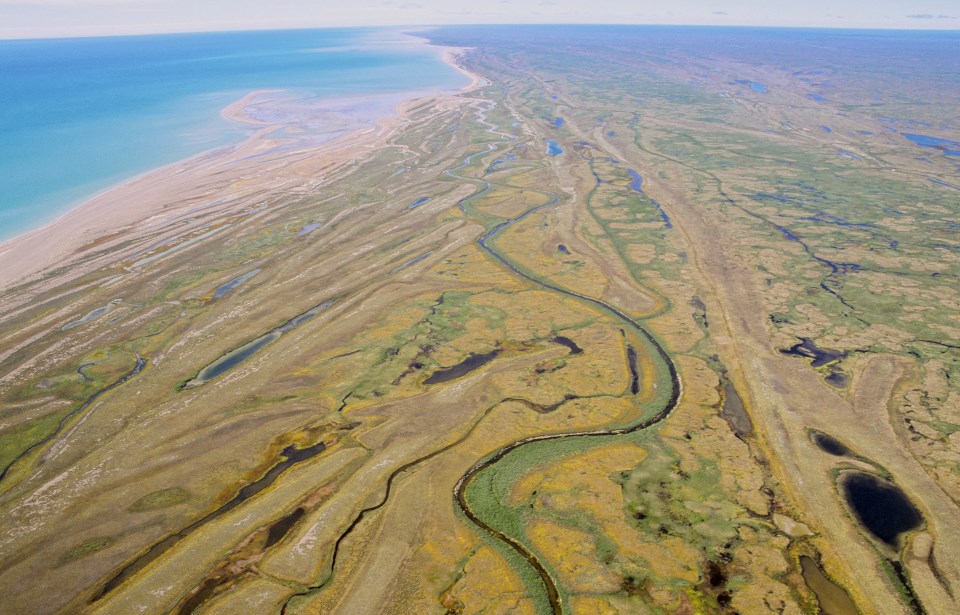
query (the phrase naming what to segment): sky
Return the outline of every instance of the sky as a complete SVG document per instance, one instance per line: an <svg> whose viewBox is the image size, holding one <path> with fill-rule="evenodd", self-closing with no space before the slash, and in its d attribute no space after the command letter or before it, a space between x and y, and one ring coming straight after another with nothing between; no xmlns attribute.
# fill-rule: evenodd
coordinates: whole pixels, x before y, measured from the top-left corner
<svg viewBox="0 0 960 615"><path fill-rule="evenodd" d="M421 25L475 23L610 23L787 26L860 28L960 29L960 0L0 0L0 38L107 35L226 30L393 25Z"/></svg>

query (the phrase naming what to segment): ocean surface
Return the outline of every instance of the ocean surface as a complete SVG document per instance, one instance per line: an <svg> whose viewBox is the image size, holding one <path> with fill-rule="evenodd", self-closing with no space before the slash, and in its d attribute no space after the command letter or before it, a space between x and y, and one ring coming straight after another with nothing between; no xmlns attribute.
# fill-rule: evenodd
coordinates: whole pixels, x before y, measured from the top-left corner
<svg viewBox="0 0 960 615"><path fill-rule="evenodd" d="M222 109L253 91L264 89L290 90L306 97L338 99L383 94L457 89L466 84L466 77L442 61L438 49L393 29L332 29L291 31L188 34L126 37L0 41L0 241L46 224L85 199L135 175L244 138L252 128L221 118Z"/></svg>

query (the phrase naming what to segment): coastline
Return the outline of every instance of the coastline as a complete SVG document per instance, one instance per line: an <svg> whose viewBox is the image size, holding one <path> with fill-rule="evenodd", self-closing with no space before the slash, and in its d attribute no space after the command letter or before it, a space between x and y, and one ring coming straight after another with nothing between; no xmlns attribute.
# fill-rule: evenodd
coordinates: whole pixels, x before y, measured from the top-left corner
<svg viewBox="0 0 960 615"><path fill-rule="evenodd" d="M298 143L292 135L276 135L301 118L291 116L271 122L251 114L251 108L264 102L264 97L284 90L253 90L221 111L223 118L255 127L255 132L237 144L219 147L132 177L80 202L49 223L0 243L0 291L7 295L16 285L38 281L57 269L56 285L76 279L100 267L125 261L136 249L121 249L121 244L137 244L138 235L155 228L158 221L176 219L197 206L211 191L221 191L251 171L251 162L263 167L258 174L282 160L281 167L288 165L291 158L310 159L325 173L357 163L400 128L412 109L430 100L454 99L482 85L484 80L461 67L458 60L466 49L439 47L441 60L471 80L455 92L412 92L322 100L310 110L322 120L335 111L341 119L365 105L375 106L389 99L393 112L387 116L376 113L366 117L352 117L352 124ZM235 210L229 201L221 210L226 215ZM0 300L0 306L9 302L6 297Z"/></svg>

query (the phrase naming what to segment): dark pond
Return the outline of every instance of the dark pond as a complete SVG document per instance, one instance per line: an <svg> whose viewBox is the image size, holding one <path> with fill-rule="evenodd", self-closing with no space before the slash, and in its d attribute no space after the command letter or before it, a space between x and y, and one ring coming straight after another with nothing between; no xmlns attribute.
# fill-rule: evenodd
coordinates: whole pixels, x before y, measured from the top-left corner
<svg viewBox="0 0 960 615"><path fill-rule="evenodd" d="M294 512L278 521L269 528L268 535L264 548L267 549L276 544L285 537L305 513L304 508L297 508Z"/></svg>
<svg viewBox="0 0 960 615"><path fill-rule="evenodd" d="M808 338L798 338L802 341L787 349L779 349L779 352L784 355L795 356L812 359L812 367L818 367L823 366L846 357L846 353L835 350L818 348L814 342Z"/></svg>
<svg viewBox="0 0 960 615"><path fill-rule="evenodd" d="M553 342L564 346L571 350L571 354L581 354L583 351L574 341L566 337L558 336L552 339Z"/></svg>
<svg viewBox="0 0 960 615"><path fill-rule="evenodd" d="M494 350L488 353L478 354L471 353L465 360L458 364L451 367L438 370L425 380L424 384L431 385L450 381L461 377L481 367L496 358L502 352L499 350Z"/></svg>
<svg viewBox="0 0 960 615"><path fill-rule="evenodd" d="M238 277L218 287L215 292L213 297L215 301L251 279L259 273L261 269L257 268Z"/></svg>
<svg viewBox="0 0 960 615"><path fill-rule="evenodd" d="M833 371L828 375L826 376L824 380L833 387L840 389L845 388L848 384L849 380L849 376L841 371Z"/></svg>
<svg viewBox="0 0 960 615"><path fill-rule="evenodd" d="M900 534L919 528L924 520L920 512L909 499L895 484L873 475L859 472L847 472L841 479L842 492L847 502L865 528L872 534L888 545L896 547Z"/></svg>
<svg viewBox="0 0 960 615"><path fill-rule="evenodd" d="M631 393L635 395L639 393L640 389L640 376L638 368L638 355L635 349L632 345L627 346L628 365L631 375Z"/></svg>
<svg viewBox="0 0 960 615"><path fill-rule="evenodd" d="M842 443L831 436L822 432L813 432L811 436L812 441L823 451L835 456L848 456L852 455L852 451Z"/></svg>
<svg viewBox="0 0 960 615"><path fill-rule="evenodd" d="M558 128L562 128L565 124L565 120L564 119L560 117L556 117L553 121L553 125Z"/></svg>
<svg viewBox="0 0 960 615"><path fill-rule="evenodd" d="M742 400L732 383L726 382L724 386L724 397L721 415L723 416L738 435L747 435L753 432L753 426Z"/></svg>
<svg viewBox="0 0 960 615"><path fill-rule="evenodd" d="M558 251L564 254L565 254L569 255L570 253L569 249L563 244L559 244L557 247Z"/></svg>

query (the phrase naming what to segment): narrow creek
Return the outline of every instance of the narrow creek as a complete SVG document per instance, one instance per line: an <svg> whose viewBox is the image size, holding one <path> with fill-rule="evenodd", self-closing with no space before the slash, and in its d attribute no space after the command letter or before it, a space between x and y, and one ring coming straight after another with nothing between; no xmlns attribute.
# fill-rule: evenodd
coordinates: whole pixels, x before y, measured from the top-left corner
<svg viewBox="0 0 960 615"><path fill-rule="evenodd" d="M480 248L517 276L545 289L582 301L613 316L646 340L666 368L669 378L669 396L662 409L650 418L622 428L533 436L519 440L501 448L472 467L457 483L454 490L455 498L463 514L482 530L514 551L530 564L541 580L548 599L551 612L557 615L564 613L563 603L557 584L539 558L517 539L497 529L480 517L470 506L466 492L472 482L480 473L496 464L510 453L530 443L575 438L609 437L623 435L646 429L666 419L676 407L681 394L682 386L676 366L666 350L652 333L638 322L616 308L598 299L577 293L542 280L521 270L491 244L501 233L534 213L560 202L556 195L544 193L551 197L548 203L531 209L517 217L499 224L478 239ZM628 350L631 373L631 393L639 393L639 376L636 370L636 350L631 346ZM460 208L465 211L465 202L479 197L491 188L491 184L480 179L483 189L461 202ZM470 156L464 164L446 173L463 181L479 181L454 173L469 164ZM495 126L481 118L481 123L486 124L490 133L497 134Z"/></svg>
<svg viewBox="0 0 960 615"><path fill-rule="evenodd" d="M14 465L39 447L51 441L59 435L66 425L73 417L87 409L102 395L120 386L139 374L146 367L147 361L137 353L134 367L116 381L93 393L80 405L65 415L59 422L54 430L47 436L33 443L14 458L0 472L0 481L4 480Z"/></svg>
<svg viewBox="0 0 960 615"><path fill-rule="evenodd" d="M479 238L477 242L480 248L516 275L541 287L585 302L606 312L621 321L647 341L665 367L669 378L669 395L663 407L650 418L622 428L533 436L519 440L501 448L476 464L460 478L454 489L455 500L464 515L480 529L518 554L535 570L543 585L551 612L555 614L563 614L562 598L556 583L542 562L518 540L496 529L483 520L470 506L466 494L467 489L476 476L512 452L532 442L541 442L574 437L602 437L619 436L643 430L659 423L668 417L675 408L681 395L682 387L676 366L664 348L646 328L616 308L602 301L550 284L520 270L508 259L488 243L500 233L538 211L561 202L556 195L544 193L551 198L548 203L534 207L520 215L497 225ZM382 508L389 499L394 482L401 474L461 444L472 435L475 429L501 401L487 408L468 431L460 438L446 446L398 467L388 477L383 496L375 503L361 510L352 522L335 541L329 574L319 582L292 595L281 605L280 614L286 615L293 602L298 598L308 596L326 586L335 572L342 544L367 515ZM500 137L502 141L487 145L486 149L467 156L461 164L445 171L446 175L458 180L476 183L482 188L458 203L458 208L466 214L466 202L480 197L493 187L488 181L460 176L456 172L470 165L476 158L494 151L508 142L515 140L515 136L497 131L497 127L485 120L485 113L480 110L478 119L490 133ZM579 347L559 341L573 352L583 352Z"/></svg>
<svg viewBox="0 0 960 615"><path fill-rule="evenodd" d="M224 504L181 530L156 543L125 566L109 580L93 598L92 603L100 600L196 530L232 510L269 487L287 470L322 453L327 446L321 442L315 445L301 449L290 445L280 453L281 460L276 463L259 479L240 488L234 497Z"/></svg>

